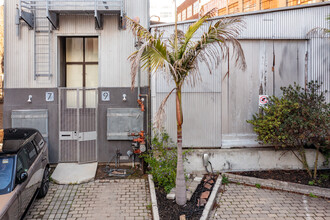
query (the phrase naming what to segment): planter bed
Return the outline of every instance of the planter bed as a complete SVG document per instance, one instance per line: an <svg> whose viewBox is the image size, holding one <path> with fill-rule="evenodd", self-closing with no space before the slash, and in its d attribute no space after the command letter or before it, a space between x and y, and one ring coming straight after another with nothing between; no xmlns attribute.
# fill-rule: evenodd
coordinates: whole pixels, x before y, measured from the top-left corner
<svg viewBox="0 0 330 220"><path fill-rule="evenodd" d="M260 171L238 172L231 172L232 174L246 176L264 179L271 179L276 180L301 184L306 185L311 185L310 180L311 182L311 179L305 170L270 170L266 171ZM312 185L324 188L330 188L330 169L326 169L328 170L319 170L318 173L318 180L320 179L323 181L319 182L317 181Z"/></svg>
<svg viewBox="0 0 330 220"><path fill-rule="evenodd" d="M161 220L179 220L181 215L185 215L186 220L198 220L201 218L204 209L206 205L207 199L203 200L201 198L202 193L209 191L209 193L204 193L211 195L211 193L218 177L217 175L212 176L211 179L207 180L205 179L209 176L205 175L189 201L187 201L186 205L182 207L176 204L175 200L170 200L166 198L166 193L158 187L156 187L157 202L158 208L159 216ZM211 188L209 185L206 184L211 184ZM205 188L205 186L208 187L209 188Z"/></svg>

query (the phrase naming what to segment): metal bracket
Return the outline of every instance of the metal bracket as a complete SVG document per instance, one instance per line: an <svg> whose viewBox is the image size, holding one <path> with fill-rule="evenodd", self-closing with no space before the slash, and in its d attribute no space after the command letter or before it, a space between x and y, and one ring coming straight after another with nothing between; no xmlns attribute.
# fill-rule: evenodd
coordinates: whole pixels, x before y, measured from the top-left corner
<svg viewBox="0 0 330 220"><path fill-rule="evenodd" d="M30 28L33 29L34 27L34 14L30 12L26 12L22 10L19 13L19 18L25 21Z"/></svg>
<svg viewBox="0 0 330 220"><path fill-rule="evenodd" d="M59 15L57 13L49 11L50 10L47 10L46 15L47 18L53 27L55 29L59 29Z"/></svg>
<svg viewBox="0 0 330 220"><path fill-rule="evenodd" d="M123 16L120 16L119 21L119 30L126 30L126 25L127 21L126 17L126 13L123 13Z"/></svg>
<svg viewBox="0 0 330 220"><path fill-rule="evenodd" d="M98 30L102 30L103 28L103 15L99 12L95 10L95 15L94 13L95 21L95 28Z"/></svg>

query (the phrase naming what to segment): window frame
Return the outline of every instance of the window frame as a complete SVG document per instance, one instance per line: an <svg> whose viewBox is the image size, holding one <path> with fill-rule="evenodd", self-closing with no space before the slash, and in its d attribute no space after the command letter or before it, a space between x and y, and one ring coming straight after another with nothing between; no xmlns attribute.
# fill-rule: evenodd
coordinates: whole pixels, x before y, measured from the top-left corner
<svg viewBox="0 0 330 220"><path fill-rule="evenodd" d="M98 50L98 61L86 61L86 45L85 45L87 37L88 38L96 38L98 41L99 44L99 37L97 36L66 36L68 37L64 37L64 72L65 70L64 79L64 86L67 87L67 66L70 65L82 65L83 67L82 73L83 75L83 80L82 78L83 83L82 87L85 88L86 88L86 66L89 65L95 65L99 66L99 47ZM66 47L67 49L66 40L69 38L82 38L83 40L83 61L81 62L68 62L66 58Z"/></svg>

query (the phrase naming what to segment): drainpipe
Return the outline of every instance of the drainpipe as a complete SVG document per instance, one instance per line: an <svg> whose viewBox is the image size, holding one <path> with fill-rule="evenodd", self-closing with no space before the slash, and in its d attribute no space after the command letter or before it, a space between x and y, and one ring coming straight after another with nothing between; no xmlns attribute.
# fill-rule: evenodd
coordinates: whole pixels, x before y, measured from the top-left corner
<svg viewBox="0 0 330 220"><path fill-rule="evenodd" d="M20 37L20 5L18 9L18 7L16 8L17 14L15 19L16 29L17 27L16 32L17 37Z"/></svg>
<svg viewBox="0 0 330 220"><path fill-rule="evenodd" d="M139 61L138 74L138 94L137 98L139 101L140 97L140 93L141 94L140 90L141 84L141 72L140 63Z"/></svg>

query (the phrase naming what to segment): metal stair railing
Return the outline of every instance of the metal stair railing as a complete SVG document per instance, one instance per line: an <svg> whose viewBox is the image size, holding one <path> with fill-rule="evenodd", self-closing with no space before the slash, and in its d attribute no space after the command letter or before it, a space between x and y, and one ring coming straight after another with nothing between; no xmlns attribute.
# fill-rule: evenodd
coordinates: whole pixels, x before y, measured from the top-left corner
<svg viewBox="0 0 330 220"><path fill-rule="evenodd" d="M125 0L32 0L20 0L19 4L20 6L20 11L25 10L31 10L35 8L42 8L61 13L62 12L74 13L76 12L101 11L104 13L110 13L115 11L119 11L122 17L125 10Z"/></svg>

